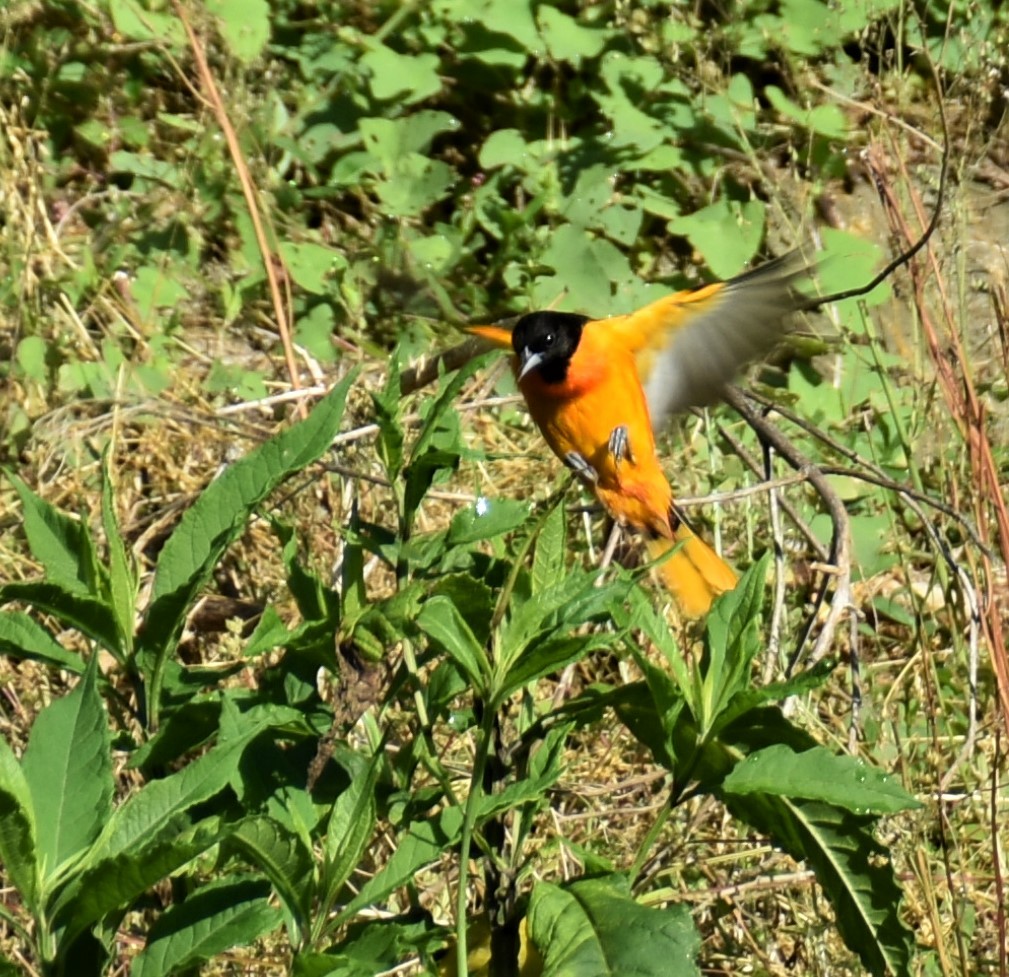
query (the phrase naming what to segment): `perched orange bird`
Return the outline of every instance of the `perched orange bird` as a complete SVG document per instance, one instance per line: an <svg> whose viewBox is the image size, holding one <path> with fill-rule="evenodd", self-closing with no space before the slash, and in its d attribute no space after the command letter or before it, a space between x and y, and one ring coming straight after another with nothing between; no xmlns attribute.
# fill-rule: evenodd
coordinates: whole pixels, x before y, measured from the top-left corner
<svg viewBox="0 0 1009 977"><path fill-rule="evenodd" d="M813 303L793 287L810 269L796 252L733 279L671 294L627 315L598 320L572 313L534 312L517 319L513 331L501 326L469 326L466 331L514 351L513 367L530 414L554 453L580 476L614 519L645 534L649 554L654 560L677 546L658 571L683 614L693 617L704 615L717 595L733 588L737 579L733 570L684 523L674 504L673 492L658 459L653 431L673 412L713 402L742 366L769 351L787 330L788 315Z"/></svg>

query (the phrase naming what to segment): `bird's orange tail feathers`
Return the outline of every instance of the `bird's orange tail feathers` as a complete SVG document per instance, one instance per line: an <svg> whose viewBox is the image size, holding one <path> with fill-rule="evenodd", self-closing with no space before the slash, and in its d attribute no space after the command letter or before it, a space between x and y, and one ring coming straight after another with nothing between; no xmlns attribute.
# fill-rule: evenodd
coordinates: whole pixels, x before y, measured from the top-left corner
<svg viewBox="0 0 1009 977"><path fill-rule="evenodd" d="M737 575L709 546L682 523L675 530L673 539L660 537L649 540L647 550L651 559L658 559L674 547L678 547L657 569L660 578L672 595L681 613L690 618L701 617L707 613L715 597L734 588L737 582Z"/></svg>

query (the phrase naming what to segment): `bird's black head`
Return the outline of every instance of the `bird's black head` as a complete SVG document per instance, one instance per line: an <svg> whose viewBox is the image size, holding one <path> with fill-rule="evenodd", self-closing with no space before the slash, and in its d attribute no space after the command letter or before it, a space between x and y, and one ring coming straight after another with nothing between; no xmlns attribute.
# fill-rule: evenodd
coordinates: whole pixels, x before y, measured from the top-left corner
<svg viewBox="0 0 1009 977"><path fill-rule="evenodd" d="M533 370L537 371L547 383L561 383L566 379L569 363L579 343L583 326L589 320L587 316L570 313L545 311L527 314L517 322L512 335L512 343L520 363L520 378Z"/></svg>

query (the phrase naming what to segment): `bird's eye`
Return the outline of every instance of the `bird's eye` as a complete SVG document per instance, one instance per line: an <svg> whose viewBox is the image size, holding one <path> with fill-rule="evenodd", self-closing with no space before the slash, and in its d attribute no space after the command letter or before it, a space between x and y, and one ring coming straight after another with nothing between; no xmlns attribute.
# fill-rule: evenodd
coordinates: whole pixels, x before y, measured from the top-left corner
<svg viewBox="0 0 1009 977"><path fill-rule="evenodd" d="M552 332L547 334L544 338L544 342L547 347L552 346L555 340L554 334Z"/></svg>

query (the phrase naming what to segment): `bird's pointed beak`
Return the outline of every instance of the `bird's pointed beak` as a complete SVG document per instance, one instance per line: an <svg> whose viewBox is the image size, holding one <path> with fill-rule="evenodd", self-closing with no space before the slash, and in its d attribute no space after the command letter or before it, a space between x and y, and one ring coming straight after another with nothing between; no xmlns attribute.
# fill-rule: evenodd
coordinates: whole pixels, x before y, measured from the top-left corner
<svg viewBox="0 0 1009 977"><path fill-rule="evenodd" d="M538 352L533 352L524 347L520 352L519 356L521 367L518 376L519 382L531 371L538 367L543 362L543 354Z"/></svg>

